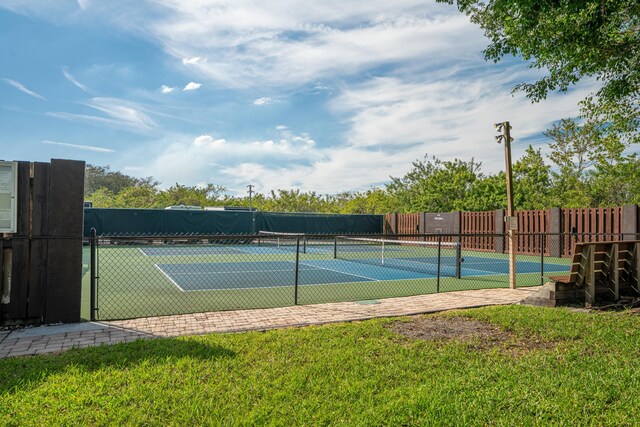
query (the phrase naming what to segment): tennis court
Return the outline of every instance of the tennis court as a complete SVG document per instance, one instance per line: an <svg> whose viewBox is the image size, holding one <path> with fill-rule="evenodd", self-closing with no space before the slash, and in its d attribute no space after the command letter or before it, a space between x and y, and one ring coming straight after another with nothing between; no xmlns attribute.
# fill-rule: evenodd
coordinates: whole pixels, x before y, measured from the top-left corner
<svg viewBox="0 0 640 427"><path fill-rule="evenodd" d="M243 262L226 262L163 264L156 264L157 268L182 292L195 291L231 289L248 289L287 286L300 286L370 281L388 281L418 279L432 279L437 277L435 259L430 267L435 273L419 272L418 269L425 269L425 260L416 261L413 259L395 258L383 265L377 258L361 259L369 265L365 270L361 264L343 260L311 260L300 262L297 271L299 277L295 277L295 261ZM508 261L488 258L470 257L465 259L461 273L467 277L492 275L503 272L508 272ZM530 273L539 271L541 264L529 261L520 261L516 263L517 272ZM568 270L566 265L545 262L545 272L560 272ZM442 276L454 276L454 266L441 265ZM445 260L453 265L453 259Z"/></svg>
<svg viewBox="0 0 640 427"><path fill-rule="evenodd" d="M508 287L508 257L504 254L465 250L458 244L431 242L380 241L381 239L344 239L334 236L308 238L294 235L288 239L220 239L154 241L111 238L101 244L97 251L96 305L99 319L112 319L249 308L262 308L302 304L364 300L458 290ZM546 257L543 264L540 256L517 256L518 286L539 285L543 274L556 274L568 271L568 259ZM89 286L90 273L86 270L85 285Z"/></svg>

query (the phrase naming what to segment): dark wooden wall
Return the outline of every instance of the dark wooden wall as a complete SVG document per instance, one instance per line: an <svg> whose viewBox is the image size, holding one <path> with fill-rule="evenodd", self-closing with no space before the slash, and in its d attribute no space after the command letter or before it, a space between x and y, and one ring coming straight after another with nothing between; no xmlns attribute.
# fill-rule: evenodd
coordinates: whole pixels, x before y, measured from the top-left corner
<svg viewBox="0 0 640 427"><path fill-rule="evenodd" d="M84 184L84 162L67 160L52 159L50 163L18 162L18 228L16 234L5 234L3 238L3 255L11 257L10 274L10 284L1 282L10 272L0 270L0 287L10 285L9 298L0 304L0 323L41 322L47 323L66 322L76 322L80 320L82 256L83 194ZM0 266L7 264L0 262Z"/></svg>

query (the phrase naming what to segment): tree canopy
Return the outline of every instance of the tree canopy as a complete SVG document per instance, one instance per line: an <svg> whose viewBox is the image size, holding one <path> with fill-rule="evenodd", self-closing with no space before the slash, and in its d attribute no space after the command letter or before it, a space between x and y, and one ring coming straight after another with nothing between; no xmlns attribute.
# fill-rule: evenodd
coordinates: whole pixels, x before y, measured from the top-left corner
<svg viewBox="0 0 640 427"><path fill-rule="evenodd" d="M153 177L137 178L118 171L112 171L110 166L100 166L87 164L85 168L85 186L84 190L85 196L92 194L99 189L105 189L113 193L118 193L128 187L144 187L155 188L159 183Z"/></svg>
<svg viewBox="0 0 640 427"><path fill-rule="evenodd" d="M582 79L594 78L601 82L600 89L582 102L582 114L590 121L602 125L604 132L615 136L627 144L640 142L640 3L636 0L437 0L444 3L455 4L459 10L470 16L471 21L482 28L491 42L484 51L486 59L497 62L507 55L519 56L530 61L532 67L546 71L546 75L537 81L520 83L514 90L523 90L534 103L545 98L549 92L558 91L563 92Z"/></svg>

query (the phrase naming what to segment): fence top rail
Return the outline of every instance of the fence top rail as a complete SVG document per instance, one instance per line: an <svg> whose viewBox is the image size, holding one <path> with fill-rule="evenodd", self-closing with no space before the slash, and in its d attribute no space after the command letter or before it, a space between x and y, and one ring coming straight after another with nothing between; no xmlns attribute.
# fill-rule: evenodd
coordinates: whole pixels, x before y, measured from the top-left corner
<svg viewBox="0 0 640 427"><path fill-rule="evenodd" d="M613 241L609 241L591 242L580 242L577 244L584 246L596 246L600 245L621 244L635 244L640 243L640 240L617 240Z"/></svg>

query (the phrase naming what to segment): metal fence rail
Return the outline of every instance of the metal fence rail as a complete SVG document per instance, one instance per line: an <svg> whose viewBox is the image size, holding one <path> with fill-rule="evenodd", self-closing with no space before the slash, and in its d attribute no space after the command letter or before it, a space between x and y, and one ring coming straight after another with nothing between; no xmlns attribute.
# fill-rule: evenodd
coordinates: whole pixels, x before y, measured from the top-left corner
<svg viewBox="0 0 640 427"><path fill-rule="evenodd" d="M89 317L93 319L117 319L213 311L271 307L344 301L358 301L460 290L509 287L508 254L469 247L469 242L504 238L497 234L459 235L427 234L352 236L290 234L277 236L249 235L173 236L90 236L86 250L89 259L85 274ZM590 241L598 236L522 234L518 238L527 239L529 253L517 255L517 287L543 284L546 276L568 274L570 262L561 249L567 241ZM633 239L637 236L619 235L610 237Z"/></svg>

